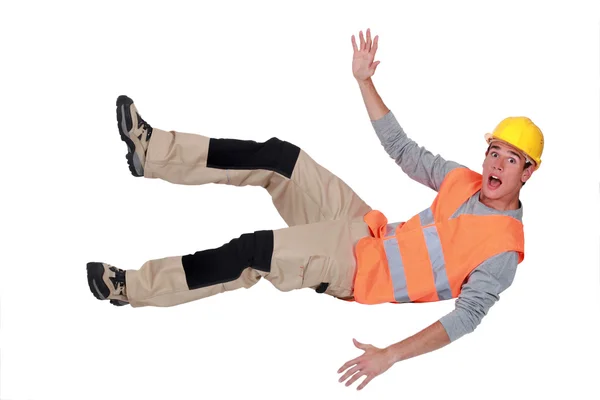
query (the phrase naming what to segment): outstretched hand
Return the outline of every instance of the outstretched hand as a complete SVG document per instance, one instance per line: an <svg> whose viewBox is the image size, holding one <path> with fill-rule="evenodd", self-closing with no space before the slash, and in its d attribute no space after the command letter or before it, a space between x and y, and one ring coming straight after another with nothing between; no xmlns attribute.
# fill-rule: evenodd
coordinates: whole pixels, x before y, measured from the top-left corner
<svg viewBox="0 0 600 400"><path fill-rule="evenodd" d="M353 56L352 69L354 77L360 82L368 79L374 75L376 69L380 62L374 60L378 45L378 36L376 36L372 42L370 29L367 29L366 36L366 41L361 30L359 34L360 42L360 47L357 46L355 35L352 35L352 43L354 51Z"/></svg>
<svg viewBox="0 0 600 400"><path fill-rule="evenodd" d="M382 349L368 344L359 343L356 339L352 339L356 347L365 351L364 354L344 364L338 371L338 374L351 367L339 380L340 383L352 376L352 378L346 382L346 386L349 386L362 376L366 376L363 382L357 387L357 391L363 389L372 379L386 371L393 365L393 361L386 349Z"/></svg>

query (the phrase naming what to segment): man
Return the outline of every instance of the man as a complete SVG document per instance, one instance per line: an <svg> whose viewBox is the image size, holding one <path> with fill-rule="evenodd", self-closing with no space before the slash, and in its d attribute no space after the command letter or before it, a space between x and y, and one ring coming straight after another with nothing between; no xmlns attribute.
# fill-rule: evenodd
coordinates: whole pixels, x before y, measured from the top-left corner
<svg viewBox="0 0 600 400"><path fill-rule="evenodd" d="M89 287L95 297L120 306L173 306L231 290L250 287L263 277L281 291L307 288L345 300L369 304L437 301L456 298L456 309L415 335L383 349L354 341L366 353L343 365L338 372L346 371L339 381L349 385L365 375L359 389L397 362L438 349L473 331L499 296L512 282L517 266L524 258L522 207L519 197L520 189L540 165L544 135L528 118L505 118L486 139L488 144L481 174L432 153L409 139L379 96L371 79L379 62L374 60L378 42L367 29L366 38L360 33L360 48L353 35L353 74L358 83L370 120L384 148L408 176L438 192L432 205L408 221L390 224L382 213L369 207L349 186L292 143L273 138L261 143L247 140L225 139L158 129L145 121L130 98L121 95L117 100L117 120L121 138L127 145L127 159L132 175L187 185L213 183L240 186L262 186L271 194L273 203L289 227L281 229L257 231L242 235L218 248L148 261L138 269L122 270L105 263L91 262L87 265Z"/></svg>

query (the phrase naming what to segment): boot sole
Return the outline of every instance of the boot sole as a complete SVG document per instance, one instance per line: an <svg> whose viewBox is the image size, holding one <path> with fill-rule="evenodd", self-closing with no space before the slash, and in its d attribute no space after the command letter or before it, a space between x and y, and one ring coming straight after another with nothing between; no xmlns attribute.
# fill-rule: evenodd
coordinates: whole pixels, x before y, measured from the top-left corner
<svg viewBox="0 0 600 400"><path fill-rule="evenodd" d="M117 111L117 117L118 127L121 138L128 146L128 152L126 155L127 160L130 171L135 177L143 176L143 172L136 169L136 164L142 166L135 152L135 145L131 139L130 140L129 132L133 127L133 125L129 107L133 104L133 100L124 95L120 95L116 101ZM134 156L138 162L134 162Z"/></svg>
<svg viewBox="0 0 600 400"><path fill-rule="evenodd" d="M104 282L102 278L104 271L104 267L102 263L94 262L89 262L87 265L87 272L88 284L90 289L95 297L100 300L106 300L110 293L109 289ZM111 298L110 303L116 306L124 306L129 304L128 302L120 300L112 299Z"/></svg>
<svg viewBox="0 0 600 400"><path fill-rule="evenodd" d="M110 293L109 289L104 282L102 278L104 273L104 267L102 263L94 262L88 262L87 265L87 274L88 284L91 291L96 298L100 300L106 300Z"/></svg>

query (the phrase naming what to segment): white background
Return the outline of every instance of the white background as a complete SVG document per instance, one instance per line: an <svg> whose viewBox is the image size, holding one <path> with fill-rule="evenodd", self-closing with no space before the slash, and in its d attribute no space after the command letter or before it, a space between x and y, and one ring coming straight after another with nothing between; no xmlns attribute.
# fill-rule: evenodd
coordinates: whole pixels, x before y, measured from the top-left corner
<svg viewBox="0 0 600 400"><path fill-rule="evenodd" d="M0 399L181 399L246 398L412 399L419 398L470 399L544 398L551 395L582 399L598 399L599 275L599 8L594 1L402 2L398 1L326 2L239 1L217 2L70 2L4 2L0 8L1 90L2 251L0 285ZM352 338L382 347L410 336L452 310L453 301L431 304L366 306L337 301L308 290L282 294L264 280L254 287L171 308L118 308L94 299L87 286L85 266L88 261L104 261L123 268L138 268L147 260L219 246L245 232L285 227L264 189L210 185L187 187L130 176L125 157L126 146L118 137L115 100L122 93L134 99L143 117L156 128L259 141L275 136L296 144L348 183L369 205L384 212L391 221L405 220L431 203L436 193L408 179L383 150L371 126L351 70L351 35L369 27L380 37L375 85L410 137L434 152L480 171L485 149L483 135L508 115L527 115L543 129L546 141L542 165L522 191L527 253L514 281L475 332L438 351L398 363L359 392L338 382L337 368L363 352L353 347Z"/></svg>

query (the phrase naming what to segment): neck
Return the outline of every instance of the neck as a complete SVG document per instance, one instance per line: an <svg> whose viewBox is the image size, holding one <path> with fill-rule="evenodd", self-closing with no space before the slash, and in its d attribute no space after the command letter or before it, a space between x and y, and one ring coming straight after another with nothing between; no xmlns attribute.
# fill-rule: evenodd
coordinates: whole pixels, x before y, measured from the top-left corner
<svg viewBox="0 0 600 400"><path fill-rule="evenodd" d="M483 204L490 208L500 211L515 210L519 208L519 200L518 196L510 199L501 198L499 199L490 199L484 196L483 192L480 192L479 201Z"/></svg>

